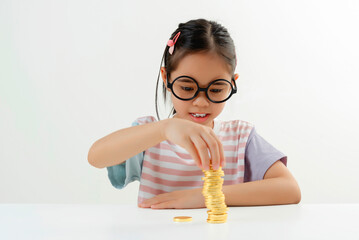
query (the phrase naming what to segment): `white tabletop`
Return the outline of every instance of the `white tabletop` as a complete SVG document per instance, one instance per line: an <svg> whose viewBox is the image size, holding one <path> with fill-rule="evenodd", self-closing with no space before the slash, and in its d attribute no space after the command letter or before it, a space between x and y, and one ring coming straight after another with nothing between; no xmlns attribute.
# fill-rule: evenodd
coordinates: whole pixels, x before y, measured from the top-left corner
<svg viewBox="0 0 359 240"><path fill-rule="evenodd" d="M0 239L47 239L87 239L114 239L118 240L127 239L172 239L204 239L208 240L233 239L312 239L359 239L359 204L307 204L249 207L229 207L227 224L211 224L206 222L207 216L207 209L168 210L156 210L139 208L135 205L105 205L63 204L0 204ZM173 217L182 215L192 216L193 221L188 223L179 223L173 222Z"/></svg>

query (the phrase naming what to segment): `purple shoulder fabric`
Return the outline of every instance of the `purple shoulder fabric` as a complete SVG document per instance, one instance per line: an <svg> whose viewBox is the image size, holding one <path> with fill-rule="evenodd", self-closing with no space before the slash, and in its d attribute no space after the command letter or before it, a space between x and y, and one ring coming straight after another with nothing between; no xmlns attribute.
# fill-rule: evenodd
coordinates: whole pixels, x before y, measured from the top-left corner
<svg viewBox="0 0 359 240"><path fill-rule="evenodd" d="M253 127L251 132L248 138L247 144L245 148L245 165L244 182L256 181L257 180L262 180L266 172L277 160L281 160L286 167L287 165L287 156L275 148L257 133L254 127Z"/></svg>

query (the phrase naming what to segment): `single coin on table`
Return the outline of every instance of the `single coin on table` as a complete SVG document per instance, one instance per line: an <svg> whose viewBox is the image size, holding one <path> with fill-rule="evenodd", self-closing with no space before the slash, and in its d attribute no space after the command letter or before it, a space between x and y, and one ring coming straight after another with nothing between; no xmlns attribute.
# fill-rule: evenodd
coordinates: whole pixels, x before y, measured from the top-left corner
<svg viewBox="0 0 359 240"><path fill-rule="evenodd" d="M192 217L188 216L177 216L173 218L173 221L176 222L188 222L192 221Z"/></svg>

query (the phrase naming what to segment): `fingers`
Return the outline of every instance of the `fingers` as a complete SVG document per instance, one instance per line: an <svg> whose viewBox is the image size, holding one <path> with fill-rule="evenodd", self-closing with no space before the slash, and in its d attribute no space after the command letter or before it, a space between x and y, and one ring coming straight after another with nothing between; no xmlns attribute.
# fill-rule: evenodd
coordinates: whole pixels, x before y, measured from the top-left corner
<svg viewBox="0 0 359 240"><path fill-rule="evenodd" d="M157 201L151 203L151 201L147 203L144 203L144 202L139 205L139 207L146 208L159 209L163 209L178 208L176 207L177 203L177 200L170 200L166 201L164 200L161 202ZM149 198L148 200L150 200Z"/></svg>
<svg viewBox="0 0 359 240"><path fill-rule="evenodd" d="M211 158L212 167L215 171L216 170L219 168L220 162L220 152L218 144L217 137L212 135L211 133L213 131L209 131L211 132L205 134L204 133L201 135L202 137L205 141L209 150L211 155L210 160Z"/></svg>
<svg viewBox="0 0 359 240"><path fill-rule="evenodd" d="M151 206L152 209L167 209L176 208L176 200L170 200L170 201L159 203Z"/></svg>
<svg viewBox="0 0 359 240"><path fill-rule="evenodd" d="M139 207L146 208L150 208L154 205L159 204L159 203L168 201L173 199L174 198L170 196L173 194L169 193L163 193L165 194L160 194L152 198L144 200L143 202L139 204Z"/></svg>
<svg viewBox="0 0 359 240"><path fill-rule="evenodd" d="M204 198L202 194L202 188L197 188L193 189L189 189L181 190L160 194L150 199L145 200L138 206L140 207L156 209L165 209L165 208L169 209L173 208L177 209L200 208L205 207L205 203Z"/></svg>
<svg viewBox="0 0 359 240"><path fill-rule="evenodd" d="M219 151L220 161L220 165L218 166L224 167L225 165L225 159L223 146L221 142L218 137L217 137L213 131L210 131L210 133L216 140L218 144Z"/></svg>
<svg viewBox="0 0 359 240"><path fill-rule="evenodd" d="M195 144L191 138L189 138L189 139L185 145L184 146L185 148L189 153L192 157L196 163L198 167L202 169L203 167L201 159L199 153L196 148L195 145Z"/></svg>
<svg viewBox="0 0 359 240"><path fill-rule="evenodd" d="M178 199L178 195L176 195L176 192L172 192L168 193L160 194L152 198L144 200L143 202L138 205L139 207L144 208L160 209L167 208L176 208L177 201Z"/></svg>
<svg viewBox="0 0 359 240"><path fill-rule="evenodd" d="M208 153L208 148L206 143L202 137L197 135L193 135L195 136L191 136L191 139L194 144L195 148L198 153L202 167L205 170L209 170L210 161L210 157Z"/></svg>
<svg viewBox="0 0 359 240"><path fill-rule="evenodd" d="M190 137L194 145L195 149L196 149L204 170L209 170L210 162L212 165L212 169L216 170L221 166L223 165L224 160L224 156L223 147L220 141L217 136L216 136L212 130L208 131L203 131L198 135L194 135Z"/></svg>

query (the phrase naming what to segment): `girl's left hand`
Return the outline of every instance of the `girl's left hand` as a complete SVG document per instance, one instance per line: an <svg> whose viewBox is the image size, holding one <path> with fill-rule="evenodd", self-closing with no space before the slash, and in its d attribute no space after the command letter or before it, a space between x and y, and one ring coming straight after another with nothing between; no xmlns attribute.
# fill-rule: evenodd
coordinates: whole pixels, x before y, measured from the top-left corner
<svg viewBox="0 0 359 240"><path fill-rule="evenodd" d="M204 198L202 194L202 188L197 188L195 189L181 190L168 193L160 194L150 199L145 200L137 206L144 208L161 209L171 208L170 209L176 208L175 209L198 208L206 208Z"/></svg>

